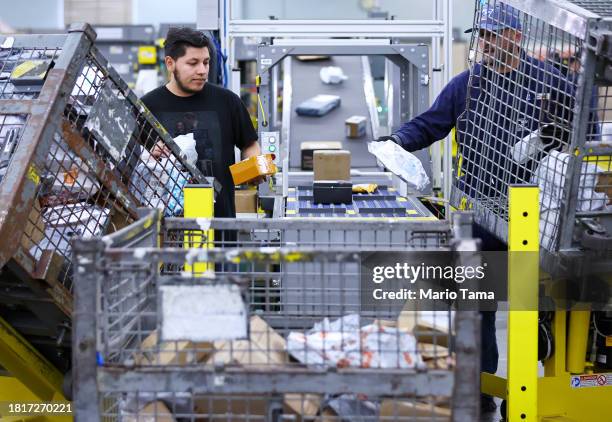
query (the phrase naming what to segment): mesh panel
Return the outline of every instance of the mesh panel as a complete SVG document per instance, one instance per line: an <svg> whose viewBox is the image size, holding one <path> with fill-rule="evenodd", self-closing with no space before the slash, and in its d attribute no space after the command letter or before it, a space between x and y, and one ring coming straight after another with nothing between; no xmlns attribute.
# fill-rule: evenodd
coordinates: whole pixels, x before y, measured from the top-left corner
<svg viewBox="0 0 612 422"><path fill-rule="evenodd" d="M418 399L398 395L378 396L359 394L344 394L333 397L317 394L281 394L201 395L189 393L158 393L141 392L137 393L112 393L104 395L102 416L104 421L144 421L157 422L168 421L173 415L177 420L194 421L252 421L319 420L327 422L354 421L404 421L441 422L450 420L451 411L447 400L435 397Z"/></svg>
<svg viewBox="0 0 612 422"><path fill-rule="evenodd" d="M550 251L557 251L561 230L572 230L572 224L560 227L563 207L572 203L567 193L572 182L573 150L587 141L600 142L606 135L609 118L608 86L596 86L587 93L589 113L585 137L579 137L574 130L582 117L581 102L576 100L593 74L583 68L583 61L586 56L582 40L549 24L545 21L495 0L478 3L475 15L466 109L458 121L459 154L456 165L458 173L453 188L452 201L456 206L474 208L476 221L505 241L507 235L508 213L508 186L512 184L537 184L540 189L541 216L540 223L541 246ZM609 199L601 192L608 183L602 174L611 168L608 161L586 157L580 171L580 187L577 193L577 211L603 211Z"/></svg>
<svg viewBox="0 0 612 422"><path fill-rule="evenodd" d="M28 117L27 115L13 115L5 114L0 116L0 183L1 183L7 172L13 156L23 132L23 128L26 126Z"/></svg>
<svg viewBox="0 0 612 422"><path fill-rule="evenodd" d="M188 181L195 180L193 174L178 157L176 145L167 145L161 134L163 129L152 124L150 116L106 66L94 48L87 55L75 84L71 89L65 110L59 122L48 123L54 126L53 135L49 141L47 154L33 206L24 229L21 245L38 261L46 251L53 251L65 259L59 280L69 291L72 287L71 241L75 236L89 237L100 236L123 227L133 221L138 206L161 208L168 215L182 215L182 188ZM2 115L0 119L0 140L2 144L2 164L0 168L0 178L12 155L21 129L27 124L26 116ZM18 61L5 59L5 66ZM42 142L37 148L46 150Z"/></svg>
<svg viewBox="0 0 612 422"><path fill-rule="evenodd" d="M52 68L54 62L60 54L62 50L55 48L0 48L0 99L37 99L48 69Z"/></svg>
<svg viewBox="0 0 612 422"><path fill-rule="evenodd" d="M612 17L612 5L609 0L569 0L570 2L575 4L591 12L599 15L603 17Z"/></svg>

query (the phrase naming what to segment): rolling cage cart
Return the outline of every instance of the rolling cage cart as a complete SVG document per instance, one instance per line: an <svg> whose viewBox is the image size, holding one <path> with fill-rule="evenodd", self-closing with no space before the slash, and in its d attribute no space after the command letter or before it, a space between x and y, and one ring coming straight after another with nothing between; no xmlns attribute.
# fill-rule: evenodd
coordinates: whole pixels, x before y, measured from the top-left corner
<svg viewBox="0 0 612 422"><path fill-rule="evenodd" d="M471 235L471 216L457 212L454 226L447 222L426 222L324 219L282 220L240 219L160 219L160 212L154 211L124 229L102 238L75 240L75 313L73 329L74 407L76 421L333 420L373 420L478 421L479 333L477 312L469 311L451 312L448 307L433 313L429 325L417 319L416 309L381 310L366 309L354 298L363 292L359 285L360 260L370 252L437 250L450 253L465 250L461 260L472 263L481 258Z"/></svg>
<svg viewBox="0 0 612 422"><path fill-rule="evenodd" d="M612 390L612 372L603 335L610 335L598 329L595 320L609 319L610 293L612 274L612 148L611 144L612 30L612 3L608 1L520 0L484 0L476 2L466 111L459 118L457 130L459 149L451 201L456 208L473 210L475 222L487 228L508 244L510 251L526 251L527 267L540 264L539 284L537 266L522 280L510 277L510 292L510 311L513 299L535 301L534 312L509 312L508 380L483 374L483 390L508 400L508 420L609 420L604 409ZM527 189L516 195L524 210L514 220L539 216L532 226L539 229L539 238L529 239L531 230L510 236L511 208L509 197L513 184L538 186L539 193ZM544 362L546 376L538 378L538 359ZM544 342L538 351L538 334Z"/></svg>
<svg viewBox="0 0 612 422"><path fill-rule="evenodd" d="M164 208L169 215L182 215L182 186L187 182L208 183L201 173L181 157L179 148L129 89L93 44L97 34L87 25L76 25L63 35L0 35L0 240L0 367L19 380L39 399L45 400L62 393L62 373L69 370L73 274L71 259L71 239L75 236L100 236L124 227L137 219L137 208L141 206ZM165 148L167 156L156 161L151 154L156 146ZM0 391L8 393L13 389L1 382Z"/></svg>

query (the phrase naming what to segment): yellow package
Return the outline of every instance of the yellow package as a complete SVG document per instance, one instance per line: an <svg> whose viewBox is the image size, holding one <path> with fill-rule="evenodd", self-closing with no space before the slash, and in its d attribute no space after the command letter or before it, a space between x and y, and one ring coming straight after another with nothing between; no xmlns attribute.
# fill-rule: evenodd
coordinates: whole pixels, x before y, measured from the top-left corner
<svg viewBox="0 0 612 422"><path fill-rule="evenodd" d="M265 154L263 155L255 156L241 161L229 167L235 185L240 185L251 181L261 176L269 176L274 174L277 172L277 168L273 161L274 157L273 154Z"/></svg>
<svg viewBox="0 0 612 422"><path fill-rule="evenodd" d="M372 193L377 189L378 185L376 184L354 184L352 188L352 192L355 193Z"/></svg>

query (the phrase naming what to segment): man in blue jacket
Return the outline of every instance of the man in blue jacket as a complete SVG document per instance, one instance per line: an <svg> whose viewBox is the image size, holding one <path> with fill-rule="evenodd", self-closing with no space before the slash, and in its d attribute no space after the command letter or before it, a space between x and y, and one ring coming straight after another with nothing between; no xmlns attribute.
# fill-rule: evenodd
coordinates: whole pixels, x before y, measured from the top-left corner
<svg viewBox="0 0 612 422"><path fill-rule="evenodd" d="M507 197L507 186L514 183L528 183L543 153L536 154L528 160L512 160L512 146L536 130L548 133L547 149L558 148L568 140L573 102L573 83L565 78L552 66L527 55L521 47L522 31L519 11L509 6L498 4L494 7L483 8L481 18L475 30L479 30L479 51L481 59L473 68L457 75L446 85L428 110L404 124L393 135L380 137L377 141L391 140L410 152L425 148L446 137L455 127L462 154L460 176L454 185L471 200L497 199ZM498 353L495 329L495 312L482 312L482 344L481 371L495 374L498 364ZM474 225L474 236L481 239L483 250L506 250L506 245L482 226ZM491 396L482 395L481 406L483 412L494 411L496 406Z"/></svg>

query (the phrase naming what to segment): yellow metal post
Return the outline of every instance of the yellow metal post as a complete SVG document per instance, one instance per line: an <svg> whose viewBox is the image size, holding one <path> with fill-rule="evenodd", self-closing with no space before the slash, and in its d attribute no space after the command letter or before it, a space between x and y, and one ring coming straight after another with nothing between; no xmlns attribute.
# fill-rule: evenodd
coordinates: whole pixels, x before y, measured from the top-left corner
<svg viewBox="0 0 612 422"><path fill-rule="evenodd" d="M509 422L530 421L534 422L538 421L537 408L538 362L538 313L537 309L538 299L539 245L539 207L538 188L531 186L511 186L509 190L508 275L508 296L509 306L508 329L508 371L507 394L507 414Z"/></svg>
<svg viewBox="0 0 612 422"><path fill-rule="evenodd" d="M574 310L570 312L569 323L569 329L567 335L567 372L572 373L579 374L584 372L590 319L591 311Z"/></svg>
<svg viewBox="0 0 612 422"><path fill-rule="evenodd" d="M11 375L15 377L29 390L42 401L65 401L62 391L63 375L50 363L2 318L0 318L0 365L6 369Z"/></svg>
<svg viewBox="0 0 612 422"><path fill-rule="evenodd" d="M212 185L186 185L184 189L184 218L194 218L211 219L214 215L214 189ZM199 232L186 232L184 236L184 248L212 248L214 245L214 230L207 229L205 221L203 219L202 229L206 231L204 235ZM206 263L196 263L192 265L186 264L185 271L190 272L196 275L200 275L205 272L214 268L214 264Z"/></svg>

